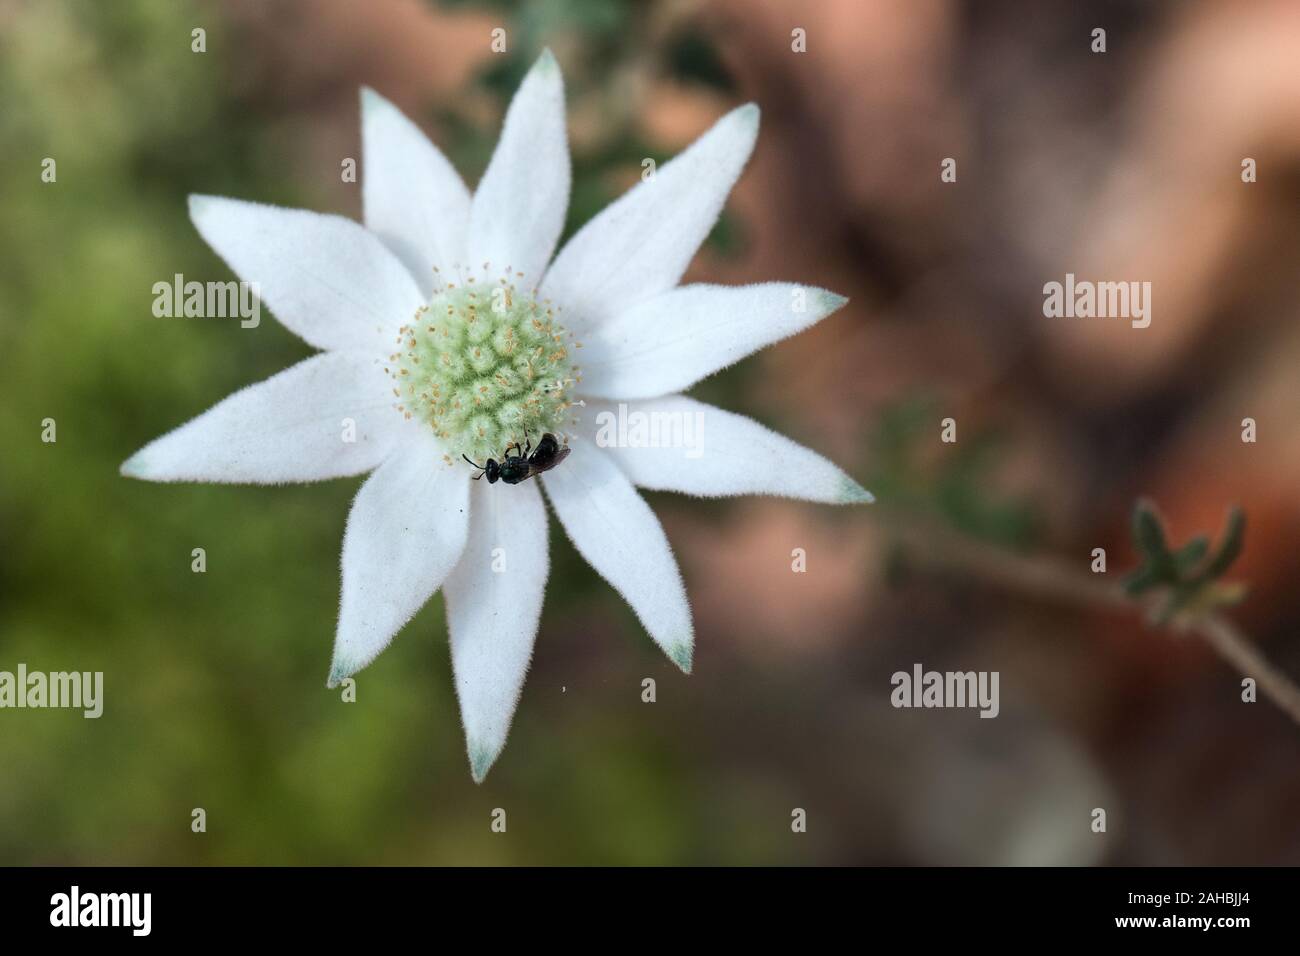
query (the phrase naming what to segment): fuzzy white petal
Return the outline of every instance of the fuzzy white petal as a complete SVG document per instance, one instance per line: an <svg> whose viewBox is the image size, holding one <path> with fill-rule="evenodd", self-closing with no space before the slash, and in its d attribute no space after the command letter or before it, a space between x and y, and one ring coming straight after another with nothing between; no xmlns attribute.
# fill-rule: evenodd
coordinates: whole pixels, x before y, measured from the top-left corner
<svg viewBox="0 0 1300 956"><path fill-rule="evenodd" d="M588 441L574 441L570 456L558 467L542 476L548 497L567 534L580 554L630 605L651 637L683 671L690 673L693 650L693 629L687 597L677 563L658 519L625 476L604 451Z"/></svg>
<svg viewBox="0 0 1300 956"><path fill-rule="evenodd" d="M582 354L583 394L614 398L649 398L685 390L700 380L773 343L808 328L844 304L848 300L822 289L783 283L770 283L738 287L691 285L677 288L635 305L595 328L584 341Z"/></svg>
<svg viewBox="0 0 1300 956"><path fill-rule="evenodd" d="M469 264L472 270L480 270L484 262L491 263L487 273L494 283L507 266L511 269L510 282L530 291L538 286L563 227L569 198L571 173L565 124L564 90L560 67L547 49L525 77L506 114L501 136L487 169L473 196L468 237Z"/></svg>
<svg viewBox="0 0 1300 956"><path fill-rule="evenodd" d="M425 298L431 295L434 287L434 266L445 276L452 277L454 265L465 265L465 246L471 201L469 191L447 158L396 106L370 88L361 89L363 154L362 168L364 220L367 228L375 232L409 269Z"/></svg>
<svg viewBox="0 0 1300 956"><path fill-rule="evenodd" d="M218 197L191 195L189 203L191 217L200 234L242 280L257 284L259 296L282 324L313 346L327 350L353 350L379 354L391 346L394 333L424 301L412 275L374 233L343 217Z"/></svg>
<svg viewBox="0 0 1300 956"><path fill-rule="evenodd" d="M197 417L148 444L121 466L122 475L153 481L192 481L265 484L312 481L365 473L384 459L400 436L401 416L392 408L391 383L375 358L354 353L328 353L313 356L259 383L241 389Z"/></svg>
<svg viewBox="0 0 1300 956"><path fill-rule="evenodd" d="M454 674L473 778L480 783L503 748L529 665L540 617L549 566L546 511L539 490L532 481L517 486L491 485L484 479L473 483L470 534L464 554L444 584Z"/></svg>
<svg viewBox="0 0 1300 956"><path fill-rule="evenodd" d="M464 551L469 518L469 495L465 470L444 464L441 450L430 433L414 429L403 437L403 445L368 478L358 493L348 517L342 552L342 587L339 620L329 682L331 686L366 666L378 655L443 582Z"/></svg>
<svg viewBox="0 0 1300 956"><path fill-rule="evenodd" d="M835 504L865 503L874 500L869 492L827 459L746 417L680 395L620 403L587 399L578 431L599 446L638 487L709 497L763 494ZM658 447L630 444L651 440L649 431L643 438L634 437L637 419L645 423L658 422Z"/></svg>
<svg viewBox="0 0 1300 956"><path fill-rule="evenodd" d="M565 324L579 336L635 304L674 287L716 221L730 191L753 150L759 123L759 107L750 103L727 114L689 148L659 169L651 179L641 182L587 223L561 250L543 282L542 293L562 305Z"/></svg>

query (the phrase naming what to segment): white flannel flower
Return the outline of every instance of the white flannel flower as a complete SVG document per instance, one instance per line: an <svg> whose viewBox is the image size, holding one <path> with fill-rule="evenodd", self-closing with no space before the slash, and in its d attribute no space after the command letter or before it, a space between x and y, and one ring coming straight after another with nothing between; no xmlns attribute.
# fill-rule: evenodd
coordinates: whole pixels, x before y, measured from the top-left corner
<svg viewBox="0 0 1300 956"><path fill-rule="evenodd" d="M750 420L678 394L706 376L815 323L846 301L821 289L778 283L733 287L676 284L716 219L755 142L760 112L752 103L730 112L688 149L597 215L550 261L565 219L571 181L561 73L548 50L532 68L511 103L491 162L472 196L442 153L392 104L368 89L362 92L364 227L345 218L215 197L191 196L190 214L200 234L244 281L254 282L279 321L322 352L241 391L142 449L122 466L123 475L154 481L303 482L369 473L352 506L343 540L341 603L329 686L370 663L440 586L444 592L454 673L473 779L481 781L504 745L531 656L548 574L548 523L539 483L577 550L628 602L651 637L684 672L691 671L694 628L682 580L664 531L634 486L705 496L771 494L830 503L869 502L871 496L829 461ZM462 459L502 458L510 444L540 441L548 431L568 443L571 454L536 480L489 483ZM605 413L639 421L703 423L693 450L600 435Z"/></svg>

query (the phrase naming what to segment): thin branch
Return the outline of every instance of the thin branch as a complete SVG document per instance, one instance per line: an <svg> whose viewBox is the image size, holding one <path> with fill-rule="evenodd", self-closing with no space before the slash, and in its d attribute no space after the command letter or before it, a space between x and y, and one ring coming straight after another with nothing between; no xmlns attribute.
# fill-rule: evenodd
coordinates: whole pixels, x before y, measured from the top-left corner
<svg viewBox="0 0 1300 956"><path fill-rule="evenodd" d="M1267 659L1253 642L1248 639L1232 622L1218 615L1208 615L1192 624L1192 631L1200 636L1226 660L1245 675L1254 677L1260 690L1300 725L1300 690L1290 678Z"/></svg>
<svg viewBox="0 0 1300 956"><path fill-rule="evenodd" d="M1011 591L1086 609L1104 608L1139 613L1150 622L1151 601L1128 596L1122 588L1056 558L1024 556L918 520L913 516L893 515L879 507L871 510L874 518L914 556L934 567L958 570ZM1300 726L1300 688L1289 676L1275 666L1235 624L1220 615L1213 613L1187 619L1179 618L1164 627L1177 634L1192 633L1206 642L1217 654L1245 676L1254 678L1260 691Z"/></svg>

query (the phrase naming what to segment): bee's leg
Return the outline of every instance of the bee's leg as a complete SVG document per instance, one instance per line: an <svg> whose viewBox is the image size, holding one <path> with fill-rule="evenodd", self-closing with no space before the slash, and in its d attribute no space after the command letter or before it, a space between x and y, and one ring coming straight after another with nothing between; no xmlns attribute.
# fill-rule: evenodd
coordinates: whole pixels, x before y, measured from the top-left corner
<svg viewBox="0 0 1300 956"><path fill-rule="evenodd" d="M527 432L525 431L525 436L527 445L524 450L524 457L526 457L530 454L531 448L531 441L529 437Z"/></svg>

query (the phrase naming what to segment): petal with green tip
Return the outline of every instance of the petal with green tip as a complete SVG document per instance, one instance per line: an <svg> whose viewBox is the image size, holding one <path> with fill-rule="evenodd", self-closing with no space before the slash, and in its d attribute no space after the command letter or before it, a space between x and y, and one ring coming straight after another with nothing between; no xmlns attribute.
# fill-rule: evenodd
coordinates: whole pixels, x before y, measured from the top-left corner
<svg viewBox="0 0 1300 956"><path fill-rule="evenodd" d="M589 441L576 440L565 463L542 476L546 493L569 538L583 558L628 602L653 640L678 663L689 660L689 650L693 645L693 629L687 596L674 555L657 517L605 451Z"/></svg>
<svg viewBox="0 0 1300 956"><path fill-rule="evenodd" d="M751 103L731 111L683 152L593 217L561 250L543 282L542 293L562 305L566 322L580 340L592 329L642 300L674 288L716 221L755 144L759 122L759 108Z"/></svg>
<svg viewBox="0 0 1300 956"><path fill-rule="evenodd" d="M578 428L581 434L598 445L638 487L709 497L763 494L834 504L868 503L874 498L831 461L748 418L679 394L656 399L621 402L587 399ZM645 443L646 436L654 438L649 428L633 442L635 421L657 422L657 445Z"/></svg>
<svg viewBox="0 0 1300 956"><path fill-rule="evenodd" d="M314 481L364 473L379 465L401 439L403 419L382 397L390 382L374 358L354 353L325 353L308 358L268 379L237 391L204 413L148 444L120 467L124 476L158 482L194 481L199 482L267 484Z"/></svg>
<svg viewBox="0 0 1300 956"><path fill-rule="evenodd" d="M464 470L444 463L440 447L425 430L414 429L398 451L369 477L358 493L348 517L342 551L342 593L330 681L331 685L368 665L433 594L459 560L465 548L469 514L468 480Z"/></svg>
<svg viewBox="0 0 1300 956"><path fill-rule="evenodd" d="M470 536L464 553L444 585L455 683L473 776L480 783L504 746L530 662L541 613L548 572L548 521L540 492L533 481L514 486L495 485L483 481L472 483Z"/></svg>
<svg viewBox="0 0 1300 956"><path fill-rule="evenodd" d="M580 354L583 376L581 390L584 395L627 399L656 397L688 389L700 380L768 346L811 327L844 304L847 299L819 288L785 283L768 283L745 286L687 285L662 294L627 309L597 327L584 341Z"/></svg>

